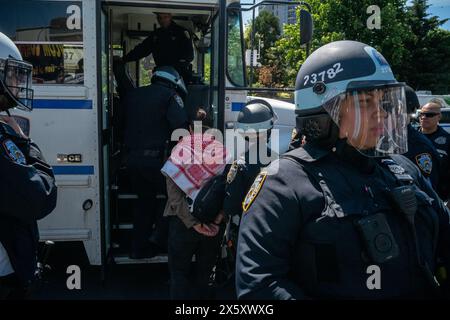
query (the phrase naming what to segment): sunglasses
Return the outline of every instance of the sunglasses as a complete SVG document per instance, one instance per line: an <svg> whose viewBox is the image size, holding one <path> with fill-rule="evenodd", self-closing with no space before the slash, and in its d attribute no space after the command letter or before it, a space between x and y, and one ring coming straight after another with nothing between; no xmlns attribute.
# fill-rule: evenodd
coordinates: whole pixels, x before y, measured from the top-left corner
<svg viewBox="0 0 450 320"><path fill-rule="evenodd" d="M427 118L431 118L435 116L440 114L441 113L426 112L422 112L424 113L419 113L419 117L422 117L423 116Z"/></svg>

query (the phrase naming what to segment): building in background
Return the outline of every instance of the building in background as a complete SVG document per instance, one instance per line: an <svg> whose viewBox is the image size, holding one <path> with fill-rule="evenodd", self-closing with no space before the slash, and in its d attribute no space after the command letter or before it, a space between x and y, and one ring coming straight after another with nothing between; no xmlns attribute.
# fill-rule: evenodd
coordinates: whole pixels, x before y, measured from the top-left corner
<svg viewBox="0 0 450 320"><path fill-rule="evenodd" d="M283 25L286 24L294 24L296 21L295 5L261 5L260 9L260 12L264 10L271 12L274 15L279 18L280 28L283 33ZM287 1L291 1L293 0L289 0Z"/></svg>

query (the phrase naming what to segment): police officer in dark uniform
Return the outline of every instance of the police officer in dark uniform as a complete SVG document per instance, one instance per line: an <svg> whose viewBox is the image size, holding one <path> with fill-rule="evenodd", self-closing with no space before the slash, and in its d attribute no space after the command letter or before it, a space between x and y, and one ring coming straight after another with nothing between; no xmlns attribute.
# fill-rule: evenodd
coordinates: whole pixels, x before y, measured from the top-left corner
<svg viewBox="0 0 450 320"><path fill-rule="evenodd" d="M180 128L188 129L188 120L182 98L186 93L186 89L182 79L173 67L166 66L157 68L152 77L152 85L136 88L126 95L125 104L127 111L127 121L125 129L124 141L127 151L127 157L126 161L132 184L139 198L135 210L133 222L134 226L131 258L141 258L154 255L154 247L148 240L152 226L155 221L155 204L156 194L165 183L160 172L170 141L173 130Z"/></svg>
<svg viewBox="0 0 450 320"><path fill-rule="evenodd" d="M417 130L409 123L407 128L408 138L408 150L404 155L414 163L418 167L425 178L429 178L434 189L440 194L438 189L439 179L439 155L431 142L421 133ZM408 117L410 117L420 106L418 98L416 94L412 88L406 85L405 89L406 101Z"/></svg>
<svg viewBox="0 0 450 320"><path fill-rule="evenodd" d="M270 162L278 157L277 153L271 150L269 143L272 129L277 118L271 106L267 101L260 99L256 99L251 101L245 105L239 113L236 126L237 132L247 139L249 146L244 154L234 161L231 166L226 168L227 176L226 193L224 201L224 211L231 219L227 234L228 240L228 244L232 244L236 245L238 227L242 211L242 202L254 180L259 173L262 167L268 166Z"/></svg>
<svg viewBox="0 0 450 320"><path fill-rule="evenodd" d="M0 299L21 299L27 296L35 278L37 263L38 230L36 221L48 215L56 206L57 189L52 169L46 162L37 145L26 136L17 123L9 114L9 109L16 107L28 111L32 109L33 92L31 88L32 74L32 66L24 61L18 49L8 37L0 32L0 111L6 111L8 116L2 116L0 120L0 262Z"/></svg>
<svg viewBox="0 0 450 320"><path fill-rule="evenodd" d="M136 61L152 53L156 66L173 66L183 78L186 83L190 78L190 63L194 57L191 37L188 31L174 22L170 13L157 13L158 22L161 27L152 32L151 35L124 56L123 61L125 62Z"/></svg>
<svg viewBox="0 0 450 320"><path fill-rule="evenodd" d="M441 180L438 188L440 192L441 197L445 200L450 197L450 134L448 133L438 124L441 118L441 107L438 103L430 102L421 107L419 114L420 126L420 130L434 145L440 157L440 174Z"/></svg>
<svg viewBox="0 0 450 320"><path fill-rule="evenodd" d="M406 151L406 110L403 84L396 81L388 64L382 55L370 46L355 41L338 41L323 46L310 55L302 66L297 77L296 90L297 125L306 137L306 145L282 156L257 176L243 203L245 207L240 227L237 257L236 285L238 298L245 299L361 298L368 299L401 298L425 298L439 295L441 287L434 277L439 257L448 268L450 260L450 213L417 168L406 158L398 154Z"/></svg>

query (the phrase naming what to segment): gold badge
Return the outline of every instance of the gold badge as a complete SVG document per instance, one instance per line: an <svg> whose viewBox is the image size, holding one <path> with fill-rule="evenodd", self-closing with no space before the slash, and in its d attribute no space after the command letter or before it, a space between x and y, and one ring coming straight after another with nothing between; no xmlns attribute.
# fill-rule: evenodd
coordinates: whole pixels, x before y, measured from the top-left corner
<svg viewBox="0 0 450 320"><path fill-rule="evenodd" d="M226 179L228 184L231 184L234 180L236 176L238 170L238 166L237 161L234 161L227 175L227 179Z"/></svg>
<svg viewBox="0 0 450 320"><path fill-rule="evenodd" d="M242 208L245 213L248 210L258 194L265 181L267 174L267 172L261 172L256 178L253 183L244 200L242 204Z"/></svg>

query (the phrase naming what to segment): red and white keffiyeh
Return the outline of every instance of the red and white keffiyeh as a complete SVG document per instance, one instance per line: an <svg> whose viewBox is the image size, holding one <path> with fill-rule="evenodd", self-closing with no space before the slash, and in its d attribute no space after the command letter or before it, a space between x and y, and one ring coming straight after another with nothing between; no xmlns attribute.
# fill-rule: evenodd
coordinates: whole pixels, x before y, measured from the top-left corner
<svg viewBox="0 0 450 320"><path fill-rule="evenodd" d="M205 133L203 134L196 133L184 137L173 149L169 158L164 165L161 171L164 175L172 179L177 186L190 198L194 200L201 188L212 178L219 174L222 174L228 160L228 154L225 147L221 142L217 141L213 135Z"/></svg>

